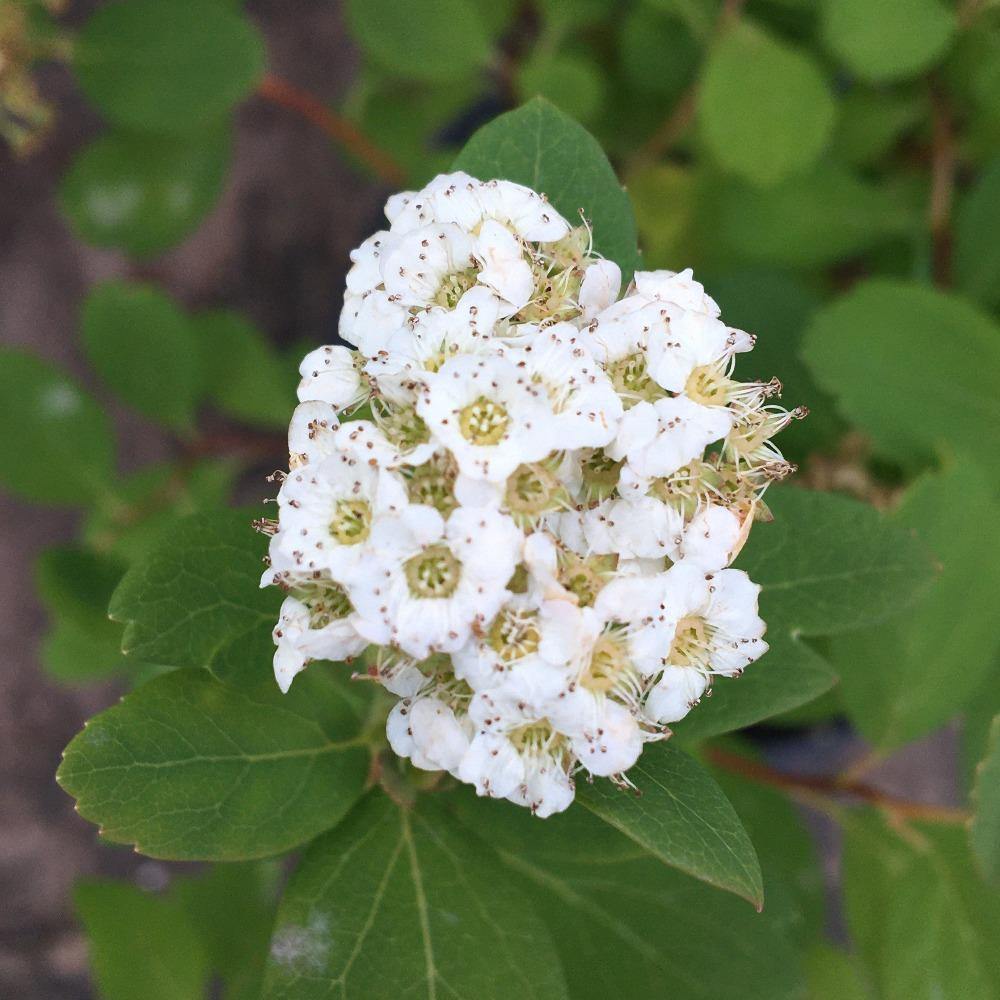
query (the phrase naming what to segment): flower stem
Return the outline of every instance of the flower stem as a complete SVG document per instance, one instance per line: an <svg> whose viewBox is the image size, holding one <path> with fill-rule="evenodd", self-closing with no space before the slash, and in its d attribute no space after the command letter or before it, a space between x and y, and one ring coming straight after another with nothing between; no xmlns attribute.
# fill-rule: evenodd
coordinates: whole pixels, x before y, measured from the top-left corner
<svg viewBox="0 0 1000 1000"><path fill-rule="evenodd" d="M756 783L784 791L792 796L814 801L818 797L824 799L837 799L844 796L856 799L879 808L900 820L919 820L952 824L965 824L971 817L965 809L919 802L893 796L869 784L844 776L808 776L788 774L738 754L713 747L707 754L708 761L718 767Z"/></svg>
<svg viewBox="0 0 1000 1000"><path fill-rule="evenodd" d="M273 73L268 73L259 86L257 92L260 97L276 105L292 111L322 130L336 143L345 149L366 165L382 181L396 187L404 185L406 180L406 172L398 162L377 145L352 122L338 114L313 95Z"/></svg>

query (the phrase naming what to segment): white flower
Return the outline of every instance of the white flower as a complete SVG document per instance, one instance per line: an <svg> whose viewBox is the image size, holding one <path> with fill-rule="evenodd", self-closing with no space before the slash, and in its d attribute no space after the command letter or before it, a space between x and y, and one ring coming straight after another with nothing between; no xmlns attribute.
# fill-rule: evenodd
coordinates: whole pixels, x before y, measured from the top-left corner
<svg viewBox="0 0 1000 1000"><path fill-rule="evenodd" d="M468 749L470 741L468 731L448 704L432 696L413 699L405 699L399 702L389 714L386 727L387 737L396 755L409 758L415 766L425 770L456 770Z"/></svg>
<svg viewBox="0 0 1000 1000"><path fill-rule="evenodd" d="M589 320L602 311L610 307L617 298L621 287L621 270L614 262L602 259L593 261L587 268L582 281L578 299L583 318Z"/></svg>
<svg viewBox="0 0 1000 1000"><path fill-rule="evenodd" d="M311 352L300 363L299 372L302 377L298 389L298 397L301 402L320 401L331 404L339 411L350 408L364 401L370 392L358 372L358 357L346 347L326 345Z"/></svg>
<svg viewBox="0 0 1000 1000"><path fill-rule="evenodd" d="M635 272L633 280L636 292L647 298L670 302L682 308L697 311L716 318L721 313L716 301L706 294L703 285L695 280L692 269L688 268L680 272L663 271L643 272Z"/></svg>
<svg viewBox="0 0 1000 1000"><path fill-rule="evenodd" d="M336 407L327 402L317 401L301 402L295 409L289 426L288 441L291 468L308 464L316 464L335 452L335 432L340 425Z"/></svg>
<svg viewBox="0 0 1000 1000"><path fill-rule="evenodd" d="M352 452L338 451L314 465L303 466L290 472L279 491L280 530L272 538L271 551L292 563L298 572L315 575L329 575L339 583L345 582L356 565L367 557L373 528L382 520L397 517L407 505L404 485L394 474L361 460Z"/></svg>
<svg viewBox="0 0 1000 1000"><path fill-rule="evenodd" d="M342 660L358 655L367 645L367 641L361 637L353 626L350 601L341 588L332 584L326 587L315 589L313 594L305 601L292 596L286 598L282 604L273 634L276 647L273 666L276 680L283 693L287 692L295 676L313 659Z"/></svg>
<svg viewBox="0 0 1000 1000"><path fill-rule="evenodd" d="M521 463L541 460L557 447L550 406L545 392L533 383L527 372L505 357L479 357L463 355L446 361L440 370L427 376L425 389L417 405L417 411L426 423L435 440L452 452L461 471L469 477L497 482L504 481Z"/></svg>
<svg viewBox="0 0 1000 1000"><path fill-rule="evenodd" d="M607 455L616 460L625 460L637 476L647 478L666 477L702 456L707 446L725 437L733 425L733 414L726 407L704 407L683 396L659 399L652 403L643 401L630 408L622 418L616 439L607 449Z"/></svg>
<svg viewBox="0 0 1000 1000"><path fill-rule="evenodd" d="M575 327L566 321L531 332L530 344L508 352L505 357L529 373L532 382L544 388L553 414L550 424L555 430L559 448L603 447L614 440L623 411L622 403L608 377L590 353Z"/></svg>
<svg viewBox="0 0 1000 1000"><path fill-rule="evenodd" d="M522 536L511 520L498 512L485 509L459 508L445 521L437 510L429 506L409 505L396 519L384 519L373 526L370 562L357 568L346 587L358 614L357 629L373 643L395 646L421 660L433 652L453 652L468 642L473 626L481 627L492 619L509 595L506 588L520 556Z"/></svg>

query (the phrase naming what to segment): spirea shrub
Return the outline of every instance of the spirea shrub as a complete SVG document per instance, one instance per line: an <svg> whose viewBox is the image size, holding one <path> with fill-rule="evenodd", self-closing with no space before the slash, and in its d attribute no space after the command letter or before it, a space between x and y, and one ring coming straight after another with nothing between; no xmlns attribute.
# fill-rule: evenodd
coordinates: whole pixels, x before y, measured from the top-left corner
<svg viewBox="0 0 1000 1000"><path fill-rule="evenodd" d="M767 651L754 581L731 566L755 520L770 516L761 498L769 484L793 471L772 440L800 411L775 406L780 383L737 380L736 359L755 345L752 335L725 325L717 305L690 272L639 271L622 295L619 265L594 254L588 223L572 226L541 194L517 184L454 173L437 177L424 190L393 195L384 209L389 223L352 253L339 331L349 346L323 346L306 355L289 435L289 471L281 480L264 583L287 591L274 632L276 680L284 692L311 660L363 660L366 671L398 699L387 720L387 737L394 751L420 769L447 771L484 795L507 798L544 817L569 807L579 772L625 784L646 742L664 739L721 677L735 677Z"/></svg>

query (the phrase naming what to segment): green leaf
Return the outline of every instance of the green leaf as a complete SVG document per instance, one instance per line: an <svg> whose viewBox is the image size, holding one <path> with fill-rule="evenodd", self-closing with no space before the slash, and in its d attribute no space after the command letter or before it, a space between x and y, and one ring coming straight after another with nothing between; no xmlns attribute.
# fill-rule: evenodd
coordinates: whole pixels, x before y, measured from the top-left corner
<svg viewBox="0 0 1000 1000"><path fill-rule="evenodd" d="M832 635L881 621L911 605L930 585L935 569L926 547L909 532L897 526L868 505L838 495L810 492L786 487L769 490L766 499L776 518L773 523L756 526L737 562L762 589L760 596L761 613L773 632L783 628L794 636ZM766 657L757 665L766 670Z"/></svg>
<svg viewBox="0 0 1000 1000"><path fill-rule="evenodd" d="M847 826L843 870L847 917L852 936L870 969L881 1000L935 1000L944 996L968 1000L993 1000L1000 985L995 938L1000 929L1000 910L995 895L976 884L962 830L938 824L911 828L907 837L890 828L881 816L869 814L854 816Z"/></svg>
<svg viewBox="0 0 1000 1000"><path fill-rule="evenodd" d="M786 935L803 946L822 933L826 918L825 885L813 839L795 805L783 792L750 781L714 766L712 772L749 834L760 860L766 895L766 912L770 920L778 924ZM735 744L741 756L756 757L752 748Z"/></svg>
<svg viewBox="0 0 1000 1000"><path fill-rule="evenodd" d="M84 522L82 536L86 543L103 552L107 552L129 563L145 557L176 525L179 519L192 513L225 507L239 466L231 459L215 458L201 462L147 466L114 484L114 497L90 511Z"/></svg>
<svg viewBox="0 0 1000 1000"><path fill-rule="evenodd" d="M223 647L208 665L214 675L256 702L293 712L316 723L330 739L341 740L359 735L374 719L384 719L388 708L381 688L369 679L352 680L352 670L347 664L315 661L296 678L288 693L282 694L275 681L271 666L273 651L271 632L274 622L269 620Z"/></svg>
<svg viewBox="0 0 1000 1000"><path fill-rule="evenodd" d="M520 67L517 77L517 87L522 101L540 96L550 101L565 113L581 121L588 122L600 113L606 97L603 72L598 64L582 55L570 53L558 53L551 55L543 53L535 56Z"/></svg>
<svg viewBox="0 0 1000 1000"><path fill-rule="evenodd" d="M773 918L768 907L759 915L742 901L714 889L662 864L584 809L576 807L540 822L525 810L505 802L479 799L464 789L450 799L459 818L497 850L513 876L521 878L532 893L531 901L550 929L574 1000L670 996L671 1000L715 1000L738 996L745 1000L792 1000L804 994L799 960L780 919Z"/></svg>
<svg viewBox="0 0 1000 1000"><path fill-rule="evenodd" d="M198 936L212 970L221 977L226 987L225 1000L259 1000L267 951L277 900L277 890L282 870L277 862L216 864L202 877L175 881L172 896L182 908Z"/></svg>
<svg viewBox="0 0 1000 1000"><path fill-rule="evenodd" d="M738 357L737 376L744 381L766 381L775 376L783 383L782 400L789 408L803 404L809 407L809 419L791 423L781 434L779 441L782 453L793 461L805 460L813 450L834 446L843 432L843 425L834 412L833 401L818 388L810 372L798 356L805 326L819 304L819 297L797 276L780 271L752 267L727 271L708 280L707 287L718 302L727 323L756 334L757 340L753 352Z"/></svg>
<svg viewBox="0 0 1000 1000"><path fill-rule="evenodd" d="M111 673L124 666L120 649L122 627L108 619L107 608L111 594L124 572L124 566L117 559L77 546L59 546L43 551L36 565L36 585L53 625L40 650L41 663L49 674L64 682L85 682Z"/></svg>
<svg viewBox="0 0 1000 1000"><path fill-rule="evenodd" d="M863 0L824 0L822 8L822 33L827 46L853 73L872 82L884 82L913 76L931 66L943 56L956 30L956 13L938 0L897 0L873 4Z"/></svg>
<svg viewBox="0 0 1000 1000"><path fill-rule="evenodd" d="M142 561L130 568L114 593L110 608L111 617L126 624L122 645L127 655L168 665L207 667L223 648L265 624L273 627L281 597L275 588L259 589L266 543L251 527L251 511L232 510L194 516L183 521ZM270 642L262 666L269 662Z"/></svg>
<svg viewBox="0 0 1000 1000"><path fill-rule="evenodd" d="M243 860L285 852L337 824L363 791L368 755L360 738L332 743L315 724L282 709L262 706L201 670L178 670L150 681L89 722L67 747L57 777L64 789L76 799L80 815L102 826L104 836L115 842L133 843L138 851L154 857L184 860Z"/></svg>
<svg viewBox="0 0 1000 1000"><path fill-rule="evenodd" d="M814 267L841 261L890 237L909 232L913 224L910 211L890 198L885 191L834 164L822 164L814 172L765 190L739 184L724 185L715 193L710 222L721 250L738 261L793 267Z"/></svg>
<svg viewBox="0 0 1000 1000"><path fill-rule="evenodd" d="M12 492L30 501L60 504L84 503L103 495L112 472L114 447L109 420L100 406L69 376L54 366L28 353L9 348L0 348L0 422L6 430L0 438L0 483Z"/></svg>
<svg viewBox="0 0 1000 1000"><path fill-rule="evenodd" d="M986 755L977 768L973 796L974 814L970 830L971 846L981 869L989 880L996 882L1000 876L1000 714L992 721Z"/></svg>
<svg viewBox="0 0 1000 1000"><path fill-rule="evenodd" d="M838 126L832 144L832 153L849 166L861 167L871 165L892 149L903 134L913 129L927 112L926 101L921 94L888 92L855 87L840 102Z"/></svg>
<svg viewBox="0 0 1000 1000"><path fill-rule="evenodd" d="M1000 656L998 656L993 670L989 672L974 694L963 707L962 716L961 749L960 759L961 771L961 787L970 791L975 782L975 772L987 752L992 725L994 717L1000 713L1000 690L995 682L995 678L1000 667Z"/></svg>
<svg viewBox="0 0 1000 1000"><path fill-rule="evenodd" d="M986 455L1000 451L1000 396L995 389L1000 382L1000 329L990 318L960 298L920 285L874 278L863 283L815 315L805 339L803 355L818 383L838 399L841 411L873 438L885 456L898 460L939 447Z"/></svg>
<svg viewBox="0 0 1000 1000"><path fill-rule="evenodd" d="M810 1000L872 1000L871 995L852 956L828 944L822 943L813 946L806 955L806 964Z"/></svg>
<svg viewBox="0 0 1000 1000"><path fill-rule="evenodd" d="M635 784L638 794L615 787L611 782L580 783L576 798L600 817L659 859L713 885L744 897L759 910L763 907L763 887L757 855L734 810L708 771L691 757L667 743L647 747L639 761L629 771L629 779Z"/></svg>
<svg viewBox="0 0 1000 1000"><path fill-rule="evenodd" d="M638 230L643 249L644 263L651 268L662 267L679 271L683 266L696 266L700 261L701 251L698 212L699 204L704 193L701 179L693 170L673 164L656 164L629 175L629 192L635 207Z"/></svg>
<svg viewBox="0 0 1000 1000"><path fill-rule="evenodd" d="M960 201L955 224L954 271L957 284L961 290L984 306L1000 306L1000 249L994 236L1000 227L1000 159L995 159L980 176L973 187Z"/></svg>
<svg viewBox="0 0 1000 1000"><path fill-rule="evenodd" d="M365 53L393 75L431 81L453 81L484 65L490 56L490 42L487 30L476 4L467 0L408 0L404 6L393 0L348 0L347 19L353 36Z"/></svg>
<svg viewBox="0 0 1000 1000"><path fill-rule="evenodd" d="M700 57L700 48L689 28L679 17L663 14L647 6L638 6L629 12L621 22L618 35L618 52L621 73L635 91L668 100L676 99L691 82Z"/></svg>
<svg viewBox="0 0 1000 1000"><path fill-rule="evenodd" d="M178 138L112 132L81 150L59 188L61 204L80 238L96 246L117 247L139 257L153 255L174 246L192 232L218 199L228 167L231 143L228 130L217 128Z"/></svg>
<svg viewBox="0 0 1000 1000"><path fill-rule="evenodd" d="M264 71L264 51L261 37L245 16L220 4L206 4L196 0L131 0L105 6L91 16L77 38L73 57L76 73L83 91L114 123L141 131L190 132L211 121L218 121L253 91Z"/></svg>
<svg viewBox="0 0 1000 1000"><path fill-rule="evenodd" d="M205 995L208 976L206 957L199 939L182 909L171 900L150 894L126 883L86 881L76 885L73 895L76 912L86 932L91 966L102 1000L188 1000Z"/></svg>
<svg viewBox="0 0 1000 1000"><path fill-rule="evenodd" d="M778 40L749 21L741 21L727 31L711 50L701 83L699 99L699 119L705 142L717 161L728 170L758 186L771 185L803 171L816 162L830 139L836 115L835 104L820 70L808 56Z"/></svg>
<svg viewBox="0 0 1000 1000"><path fill-rule="evenodd" d="M993 615L1000 578L1000 536L982 530L983 525L1000 523L1000 509L993 488L977 465L967 461L940 475L926 477L910 489L890 519L896 526L919 537L934 555L941 569L930 589L913 609L892 622L835 639L829 652L842 681L843 697L851 718L869 740L883 748L897 747L932 731L955 715L993 670L1000 645Z"/></svg>
<svg viewBox="0 0 1000 1000"><path fill-rule="evenodd" d="M711 687L711 697L703 698L698 708L672 727L684 743L702 741L710 737L746 727L813 701L832 688L837 678L830 664L809 646L776 627L769 631L766 637L770 647L766 655L751 667L737 680L721 678Z"/></svg>
<svg viewBox="0 0 1000 1000"><path fill-rule="evenodd" d="M598 143L583 128L544 99L536 98L514 111L501 115L475 133L454 162L454 168L484 180L499 178L518 182L546 194L556 209L575 225L581 208L594 229L595 250L619 264L623 272L623 283L627 283L638 262L636 225L630 201Z"/></svg>
<svg viewBox="0 0 1000 1000"><path fill-rule="evenodd" d="M215 311L196 316L190 321L200 344L207 371L208 391L215 405L225 414L254 426L286 428L296 400L295 389L298 379L295 368L286 364L254 326L237 314L224 311Z"/></svg>
<svg viewBox="0 0 1000 1000"><path fill-rule="evenodd" d="M119 633L120 629L108 621L107 610L110 597L125 571L124 565L114 558L74 545L64 545L45 549L36 562L36 585L40 597L50 612L97 637Z"/></svg>
<svg viewBox="0 0 1000 1000"><path fill-rule="evenodd" d="M56 619L51 629L44 639L39 650L39 658L42 666L48 675L61 682L69 684L86 683L109 676L128 666L135 668L136 664L128 664L120 650L120 630L116 630L109 636L96 636L91 630L81 628L71 621Z"/></svg>
<svg viewBox="0 0 1000 1000"><path fill-rule="evenodd" d="M378 793L373 793L334 831L312 844L291 879L277 915L263 994L264 1000L323 998L356 995L372 1000L444 996L502 1000L513 997L559 1000L567 995L549 934L522 892L504 874L492 854L439 807L425 801L414 811L403 810Z"/></svg>
<svg viewBox="0 0 1000 1000"><path fill-rule="evenodd" d="M197 341L186 317L168 297L151 286L115 281L99 285L91 291L83 307L82 326L83 344L89 361L111 388L140 413L167 426L182 430L189 429L194 419L196 405L202 389Z"/></svg>

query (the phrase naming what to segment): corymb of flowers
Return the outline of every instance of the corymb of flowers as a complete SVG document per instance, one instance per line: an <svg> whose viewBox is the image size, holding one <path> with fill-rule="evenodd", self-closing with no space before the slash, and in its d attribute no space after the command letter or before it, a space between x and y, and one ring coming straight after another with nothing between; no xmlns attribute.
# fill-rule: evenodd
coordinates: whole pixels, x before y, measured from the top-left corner
<svg viewBox="0 0 1000 1000"><path fill-rule="evenodd" d="M752 349L755 338L722 322L719 308L689 272L638 272L622 297L620 268L595 254L588 225L573 226L538 193L512 182L440 175L422 191L393 195L384 209L390 225L353 251L339 331L347 346L322 346L306 356L289 436L290 472L282 477L264 581L287 592L274 633L276 679L284 691L312 659L359 661L397 700L387 719L388 743L417 768L446 771L484 795L507 798L545 817L569 807L580 772L624 785L646 742L661 739L707 694L718 676L735 677L767 651L756 584L731 565L755 520L769 517L761 498L768 485L793 471L772 440L801 410L789 412L772 404L781 384L735 380L735 357Z"/></svg>

